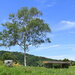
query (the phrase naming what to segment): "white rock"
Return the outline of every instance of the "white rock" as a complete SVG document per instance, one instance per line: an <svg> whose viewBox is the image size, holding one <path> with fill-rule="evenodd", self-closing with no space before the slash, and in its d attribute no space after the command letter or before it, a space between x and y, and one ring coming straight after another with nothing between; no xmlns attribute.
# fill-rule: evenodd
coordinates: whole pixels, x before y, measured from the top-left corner
<svg viewBox="0 0 75 75"><path fill-rule="evenodd" d="M5 60L4 63L6 66L11 67L13 66L13 60Z"/></svg>

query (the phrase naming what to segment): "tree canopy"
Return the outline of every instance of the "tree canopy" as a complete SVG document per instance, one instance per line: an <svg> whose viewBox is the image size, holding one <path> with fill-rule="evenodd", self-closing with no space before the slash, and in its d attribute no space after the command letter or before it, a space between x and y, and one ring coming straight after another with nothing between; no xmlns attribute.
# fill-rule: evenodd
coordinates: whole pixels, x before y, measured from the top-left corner
<svg viewBox="0 0 75 75"><path fill-rule="evenodd" d="M28 49L29 45L36 46L43 43L47 42L51 42L49 38L45 35L47 35L47 33L51 32L51 30L48 24L47 23L46 24L44 20L39 17L43 14L37 9L38 8L33 7L29 9L30 8L24 7L19 10L18 11L16 14L9 14L9 21L1 25L6 29L3 29L2 33L1 31L0 34L0 43L1 43L0 45L2 46L6 46L8 47L18 45L24 50L24 54L25 54L27 49Z"/></svg>

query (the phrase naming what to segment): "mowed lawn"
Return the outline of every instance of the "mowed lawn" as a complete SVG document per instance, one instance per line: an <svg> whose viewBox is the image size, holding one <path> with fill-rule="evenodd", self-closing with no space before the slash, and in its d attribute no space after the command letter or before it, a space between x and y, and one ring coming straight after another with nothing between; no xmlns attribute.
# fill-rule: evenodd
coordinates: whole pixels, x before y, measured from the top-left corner
<svg viewBox="0 0 75 75"><path fill-rule="evenodd" d="M71 67L67 69L49 69L42 67L28 67L20 66L10 67L0 66L0 75L75 75L75 66Z"/></svg>

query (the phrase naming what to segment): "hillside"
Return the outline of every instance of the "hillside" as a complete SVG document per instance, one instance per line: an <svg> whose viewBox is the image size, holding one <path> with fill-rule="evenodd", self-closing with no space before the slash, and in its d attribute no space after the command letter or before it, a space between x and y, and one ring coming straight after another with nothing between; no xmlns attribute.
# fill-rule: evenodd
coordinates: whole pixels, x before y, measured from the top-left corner
<svg viewBox="0 0 75 75"><path fill-rule="evenodd" d="M27 55L27 65L30 66L38 66L38 63L41 61L54 60L52 59L51 59L43 57L36 56L28 54ZM3 56L5 53L9 53L15 56L15 58L13 59L17 60L15 61L21 64L23 64L23 55L24 57L23 53L19 52L14 52L4 51L0 51L0 60L4 59L3 58ZM11 56L12 58L14 57L12 56ZM7 56L6 55L6 57L7 57Z"/></svg>

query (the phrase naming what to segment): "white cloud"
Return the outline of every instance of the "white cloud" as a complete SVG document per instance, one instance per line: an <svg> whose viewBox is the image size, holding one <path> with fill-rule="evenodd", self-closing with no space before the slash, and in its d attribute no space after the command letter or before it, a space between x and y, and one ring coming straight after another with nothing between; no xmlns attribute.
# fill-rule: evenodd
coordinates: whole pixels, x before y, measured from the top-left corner
<svg viewBox="0 0 75 75"><path fill-rule="evenodd" d="M46 5L47 7L51 7L55 6L56 2L52 2Z"/></svg>
<svg viewBox="0 0 75 75"><path fill-rule="evenodd" d="M72 44L44 44L37 48L30 49L32 50L32 53L34 53L38 55L40 56L40 55L48 58L57 59L62 59L67 58L71 60L75 60L75 54L74 56L75 48L75 44L73 43L74 44L70 43ZM37 53L35 53L35 52L36 52Z"/></svg>
<svg viewBox="0 0 75 75"><path fill-rule="evenodd" d="M61 21L61 24L65 25L60 29L64 30L62 29L70 29L75 27L75 22L69 21Z"/></svg>
<svg viewBox="0 0 75 75"><path fill-rule="evenodd" d="M48 45L44 44L42 45L37 48L34 49L37 51L48 50L52 50L57 51L55 50L61 51L66 50L67 51L75 50L75 44L53 44L55 45L47 44ZM68 53L69 53L70 52L68 52Z"/></svg>
<svg viewBox="0 0 75 75"><path fill-rule="evenodd" d="M38 2L43 3L47 2L47 0L35 0Z"/></svg>
<svg viewBox="0 0 75 75"><path fill-rule="evenodd" d="M66 58L70 60L75 60L75 57L71 55L59 55L55 56L47 56L47 58L51 58L53 59L64 60L62 59Z"/></svg>
<svg viewBox="0 0 75 75"><path fill-rule="evenodd" d="M38 50L46 50L52 48L57 48L61 46L57 44L53 45L48 46L50 45L48 45L44 46L46 45L42 45L38 48L35 49Z"/></svg>
<svg viewBox="0 0 75 75"><path fill-rule="evenodd" d="M34 0L36 1L40 4L41 4L42 7L45 7L43 6L48 7L53 7L56 3L56 1L54 0Z"/></svg>
<svg viewBox="0 0 75 75"><path fill-rule="evenodd" d="M57 44L55 45L51 45L50 48L53 48L61 46Z"/></svg>
<svg viewBox="0 0 75 75"><path fill-rule="evenodd" d="M48 3L47 7L51 7L55 5L49 4Z"/></svg>
<svg viewBox="0 0 75 75"><path fill-rule="evenodd" d="M68 30L74 28L75 28L75 22L71 21L64 21L66 20L59 22L57 26L57 27L54 28L56 32L57 31Z"/></svg>

